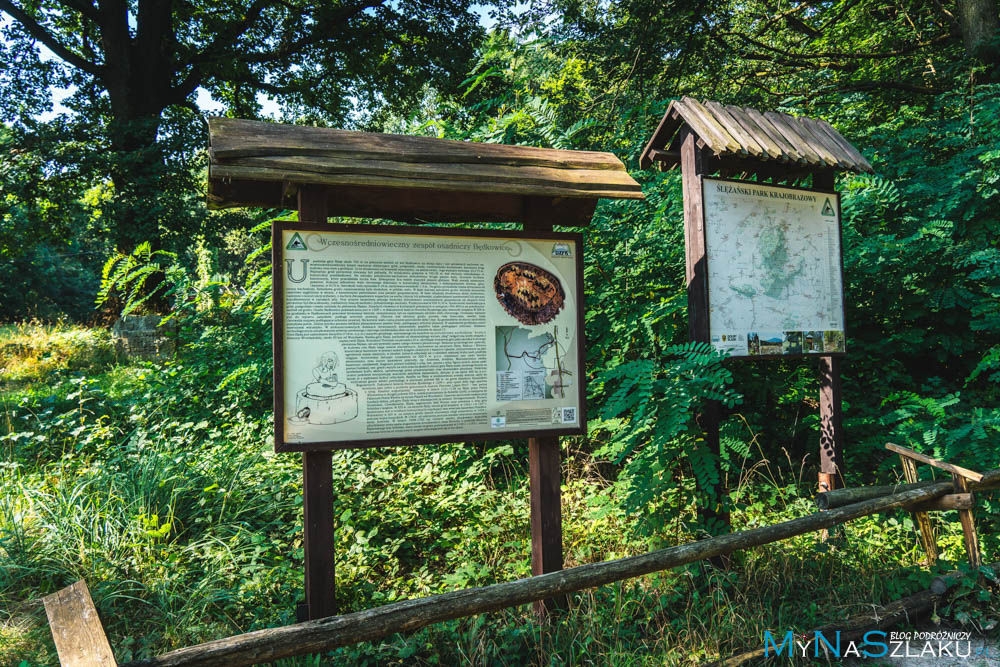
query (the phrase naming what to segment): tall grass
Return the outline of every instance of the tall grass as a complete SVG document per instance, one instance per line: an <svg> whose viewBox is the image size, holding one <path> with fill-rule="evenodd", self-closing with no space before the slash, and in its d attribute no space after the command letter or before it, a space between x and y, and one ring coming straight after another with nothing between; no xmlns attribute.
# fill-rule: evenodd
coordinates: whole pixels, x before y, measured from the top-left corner
<svg viewBox="0 0 1000 667"><path fill-rule="evenodd" d="M227 352L243 329L209 331L188 345L182 361L71 371L66 364L11 391L0 427L0 664L54 664L55 656L39 598L81 578L87 579L119 660L126 660L258 628L292 622L302 583L301 471L299 457L276 455L271 450L265 337L249 349L243 371L234 380ZM281 665L358 664L691 664L760 645L764 630L803 630L905 594L928 582L931 573L912 568L921 555L910 519L901 515L859 519L827 543L812 534L734 555L732 568L724 573L698 564L576 594L570 611L555 623L538 625L528 606L431 626L413 634L342 649L332 654L280 661ZM345 612L408 598L523 577L530 573L526 455L522 442L490 446L449 445L337 452L334 463L338 603ZM630 555L696 538L682 521L675 522L653 541L635 531L632 519L615 505L606 466L570 440L564 460L564 537L566 566ZM813 512L800 466L790 459L769 462L759 455L733 464L735 528L767 524ZM946 557L961 559L961 541L955 524L940 524ZM986 554L997 545L984 534ZM752 432L741 450L754 449Z"/></svg>

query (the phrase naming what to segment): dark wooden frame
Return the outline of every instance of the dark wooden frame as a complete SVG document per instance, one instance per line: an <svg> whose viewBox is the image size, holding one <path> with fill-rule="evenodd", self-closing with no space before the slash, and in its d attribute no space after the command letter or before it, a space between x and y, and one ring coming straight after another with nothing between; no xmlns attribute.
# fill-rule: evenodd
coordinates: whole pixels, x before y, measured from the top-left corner
<svg viewBox="0 0 1000 667"><path fill-rule="evenodd" d="M826 352L772 355L748 355L730 356L728 360L753 361L767 361L829 357L844 357L846 353L846 331L847 327L843 254L843 233L841 200L840 193L835 190L828 190L798 186L782 185L736 179L715 177L698 174L699 187L704 201L704 188L706 180L744 185L752 185L794 190L831 196L836 199L839 252L839 267L841 283L841 309L844 326L845 352ZM705 251L705 302L708 342L711 341L710 309L711 297L708 263L707 230L707 221L705 207L701 205L701 230L703 247Z"/></svg>
<svg viewBox="0 0 1000 667"><path fill-rule="evenodd" d="M577 436L586 434L586 360L585 311L583 275L584 264L583 235L575 232L484 230L437 227L358 225L279 221L272 224L272 271L274 367L274 444L276 452L334 451L348 449L403 446L471 441L507 440L542 437ZM572 427L517 430L502 429L483 432L455 433L384 440L379 438L357 440L298 443L284 442L284 250L281 240L283 231L346 232L379 235L403 235L465 237L499 240L513 240L525 242L536 240L572 240L576 246L576 316L578 418L577 425Z"/></svg>

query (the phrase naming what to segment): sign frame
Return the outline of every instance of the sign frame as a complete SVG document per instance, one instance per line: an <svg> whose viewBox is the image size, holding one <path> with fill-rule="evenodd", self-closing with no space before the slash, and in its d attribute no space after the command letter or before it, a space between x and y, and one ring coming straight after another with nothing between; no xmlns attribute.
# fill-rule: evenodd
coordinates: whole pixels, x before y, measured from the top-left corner
<svg viewBox="0 0 1000 667"><path fill-rule="evenodd" d="M281 220L272 222L272 317L274 444L274 452L325 452L349 449L359 449L477 441L484 441L585 435L587 430L585 299L583 274L585 259L583 233L572 232L475 229L429 226L314 223ZM284 439L285 409L284 354L284 299L285 295L283 235L284 231L363 233L361 234L467 237L482 239L527 241L572 240L577 248L575 279L577 362L577 424L560 428L499 429L490 431L421 436L314 442L289 442Z"/></svg>
<svg viewBox="0 0 1000 667"><path fill-rule="evenodd" d="M829 190L734 179L713 177L698 173L698 187L704 202L705 181L720 182L800 191L834 197L836 204L837 228L839 251L839 263L841 292L840 296L842 319L844 323L844 350L836 352L824 352L759 355L727 355L727 360L733 359L744 361L767 361L818 358L825 356L842 358L847 355L847 325L844 271L843 226L840 191ZM709 262L707 232L708 223L706 206L702 205L700 218L702 241L705 252L705 305L709 339L707 342L714 347L711 342L711 288L708 265Z"/></svg>

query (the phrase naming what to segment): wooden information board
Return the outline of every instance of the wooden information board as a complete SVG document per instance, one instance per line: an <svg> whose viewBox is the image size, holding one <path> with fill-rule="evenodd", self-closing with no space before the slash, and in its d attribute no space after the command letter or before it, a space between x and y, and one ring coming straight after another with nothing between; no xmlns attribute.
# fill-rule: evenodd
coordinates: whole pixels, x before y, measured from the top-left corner
<svg viewBox="0 0 1000 667"><path fill-rule="evenodd" d="M709 333L711 345L736 357L842 355L845 351L845 325L839 193L745 181L702 178L705 247L707 263Z"/></svg>
<svg viewBox="0 0 1000 667"><path fill-rule="evenodd" d="M408 444L583 434L586 421L585 407L581 235L576 233L487 231L440 228L283 223L274 224L275 450L299 451Z"/></svg>

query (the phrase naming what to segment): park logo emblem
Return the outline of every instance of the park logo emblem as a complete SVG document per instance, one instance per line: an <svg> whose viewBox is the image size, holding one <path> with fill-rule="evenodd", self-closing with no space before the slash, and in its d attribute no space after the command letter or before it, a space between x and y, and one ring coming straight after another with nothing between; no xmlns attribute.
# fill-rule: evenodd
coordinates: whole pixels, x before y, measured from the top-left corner
<svg viewBox="0 0 1000 667"><path fill-rule="evenodd" d="M306 250L308 249L304 241L297 231L292 237L286 246L286 250Z"/></svg>
<svg viewBox="0 0 1000 667"><path fill-rule="evenodd" d="M830 198L826 198L825 202L820 213L824 216L835 217L835 211L831 203Z"/></svg>

